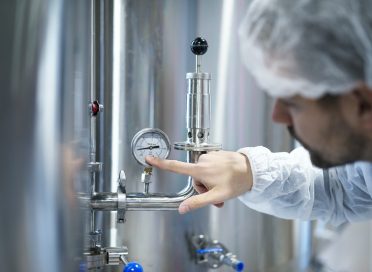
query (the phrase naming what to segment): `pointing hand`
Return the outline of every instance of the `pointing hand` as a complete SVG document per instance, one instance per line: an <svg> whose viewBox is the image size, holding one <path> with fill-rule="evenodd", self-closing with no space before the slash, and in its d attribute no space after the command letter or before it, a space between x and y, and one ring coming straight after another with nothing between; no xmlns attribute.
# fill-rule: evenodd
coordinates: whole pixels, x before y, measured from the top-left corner
<svg viewBox="0 0 372 272"><path fill-rule="evenodd" d="M157 168L193 177L193 186L199 195L193 196L187 199L180 204L179 211L182 215L192 210L206 206L209 204L213 204L219 207L222 206L224 201L238 196L250 190L252 186L252 174L249 162L245 155L237 152L219 151L201 155L197 163L189 163L173 160L164 160L149 156L146 157L146 162Z"/></svg>

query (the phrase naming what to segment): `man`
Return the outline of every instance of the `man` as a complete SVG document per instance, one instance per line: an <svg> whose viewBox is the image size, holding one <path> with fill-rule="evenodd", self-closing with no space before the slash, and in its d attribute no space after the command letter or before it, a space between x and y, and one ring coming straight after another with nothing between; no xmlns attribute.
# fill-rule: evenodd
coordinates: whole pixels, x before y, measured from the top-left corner
<svg viewBox="0 0 372 272"><path fill-rule="evenodd" d="M290 219L323 219L337 225L350 221L372 218L372 12L372 0L257 0L252 2L240 31L242 53L248 68L262 88L276 98L272 116L274 121L286 125L294 137L299 140L308 151L303 148L296 149L290 153L272 153L264 147L243 148L236 152L212 152L201 156L197 164L190 164L178 161L162 160L148 157L147 161L155 167L194 177L194 188L199 194L184 201L179 208L179 212L184 213L211 204L222 206L224 201L238 196L248 206L259 211Z"/></svg>

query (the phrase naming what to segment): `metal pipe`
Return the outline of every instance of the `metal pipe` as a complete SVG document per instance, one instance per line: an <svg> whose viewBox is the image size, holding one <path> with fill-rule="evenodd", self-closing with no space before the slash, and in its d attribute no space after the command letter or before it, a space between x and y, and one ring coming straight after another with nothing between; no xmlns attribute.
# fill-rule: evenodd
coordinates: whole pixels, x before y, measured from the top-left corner
<svg viewBox="0 0 372 272"><path fill-rule="evenodd" d="M196 73L189 73L185 76L188 82L187 95L187 107L186 116L188 135L188 141L181 143L176 143L175 148L187 151L187 162L196 163L200 155L210 150L220 150L220 144L213 144L209 143L210 118L211 113L210 104L210 83L211 77L209 73L200 73L200 55L205 53L207 49L207 42L201 38L197 38L193 43L192 50L196 56ZM124 206L126 210L173 210L177 209L181 202L195 194L191 177L189 177L187 186L181 191L175 195L153 194L148 194L148 184L145 179L145 193L136 193L126 194L124 198L119 197L118 193L98 193L92 195L91 204L92 210L98 210L115 211Z"/></svg>
<svg viewBox="0 0 372 272"><path fill-rule="evenodd" d="M201 71L201 56L197 55L196 58L196 73L200 73Z"/></svg>
<svg viewBox="0 0 372 272"><path fill-rule="evenodd" d="M95 33L96 25L96 18L95 13L96 11L95 6L96 2L95 0L91 0L91 69L90 74L91 78L90 95L90 104L91 102L90 109L91 112L90 117L90 150L89 155L90 163L96 163L96 116L92 113L93 105L94 101L96 101L96 95L97 97L96 90L96 37ZM96 186L96 171L91 171L90 177L91 179L91 187L90 192L92 198L95 194ZM96 233L95 218L95 211L91 209L90 216L90 229L91 233ZM97 246L95 241L91 240L92 242L91 247ZM98 107L99 110L99 104Z"/></svg>
<svg viewBox="0 0 372 272"><path fill-rule="evenodd" d="M192 179L193 178L189 177L187 186L181 191L175 195L155 194L130 193L126 195L126 203L119 203L118 194L116 193L97 193L93 196L92 196L90 205L93 210L108 211L114 211L118 210L118 207L124 204L126 205L126 210L132 211L147 210L145 211L164 210L176 210L181 202L185 200L195 194L192 184Z"/></svg>
<svg viewBox="0 0 372 272"><path fill-rule="evenodd" d="M95 0L92 0L91 3L91 70L90 77L91 75L90 98L91 103L90 108L90 112L92 109L93 103L96 99L97 94L96 93L96 48L95 22L96 18L95 13ZM90 162L96 163L96 116L91 113L90 124ZM95 190L95 171L92 171L91 177L92 185L92 195Z"/></svg>
<svg viewBox="0 0 372 272"><path fill-rule="evenodd" d="M191 73L186 73L187 85L187 102L186 117L187 139L185 142L176 142L174 145L174 149L183 150L194 152L198 152L217 151L221 149L221 145L209 142L211 111L211 104L210 87L211 75L208 73L201 73L201 56L207 52L208 45L206 40L199 37L192 42L191 51L196 55L196 71Z"/></svg>
<svg viewBox="0 0 372 272"><path fill-rule="evenodd" d="M210 119L210 84L211 78L210 74L206 73L188 73L186 77L187 79L187 110L186 112L187 130L189 134L188 141L199 145L203 143L209 143Z"/></svg>

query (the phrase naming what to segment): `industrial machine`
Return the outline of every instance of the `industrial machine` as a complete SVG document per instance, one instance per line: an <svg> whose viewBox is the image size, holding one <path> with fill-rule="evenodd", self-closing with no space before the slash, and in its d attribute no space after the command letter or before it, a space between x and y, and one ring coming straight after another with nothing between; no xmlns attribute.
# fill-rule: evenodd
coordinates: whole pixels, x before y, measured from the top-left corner
<svg viewBox="0 0 372 272"><path fill-rule="evenodd" d="M156 128L145 128L136 133L131 142L131 152L134 158L144 169L141 175L141 181L144 185L143 192L128 193L126 186L126 176L123 169L118 173L117 192L96 192L97 173L102 172L102 162L97 162L96 153L96 119L104 107L95 99L95 92L93 91L92 101L89 106L91 119L90 124L90 161L88 165L91 174L91 194L88 202L91 210L90 217L91 227L89 235L90 244L89 250L85 252L85 259L82 266L86 271L103 269L105 266L124 265L124 271L143 271L141 265L127 261L128 248L124 246L120 247L102 247L101 230L96 228L95 211L117 211L117 223L125 223L125 211L139 211L144 210L153 211L176 210L182 201L196 193L193 188L190 177L185 187L177 194L150 193L150 188L152 173L152 167L146 161L146 156L152 156L163 159L167 159L171 148L169 137L161 130ZM200 155L209 151L217 151L221 149L221 144L210 143L210 82L211 78L210 74L201 72L201 56L207 52L208 44L205 39L199 37L191 42L191 51L196 55L195 72L186 74L187 84L187 104L186 117L187 139L183 142L178 142L174 144L175 149L187 151L187 162L196 163ZM202 240L204 236L194 236L187 239L192 239L192 253L197 253L196 263L206 263L212 268L217 268L224 264L231 267L236 271L243 271L244 263L240 261L221 244L215 241L211 243Z"/></svg>
<svg viewBox="0 0 372 272"><path fill-rule="evenodd" d="M175 212L180 202L194 193L189 178L149 168L144 161L145 154L156 155L162 145L166 158L169 148L171 158L195 163L201 153L222 148L216 142L222 143L225 149L233 150L245 145L256 144L251 141L233 139L245 131L259 143L263 138L268 145L267 136L273 134L273 145L286 145L286 136L260 128L255 128L254 118L258 113L250 114L251 110L242 107L243 100L256 108L261 102L260 117L263 123L269 112L269 103L257 89L256 97L248 97L243 87L239 93L233 93L237 71L228 70L239 62L238 41L224 40L236 27L227 31L220 40L210 35L216 30L204 28L207 17L196 17L197 13L203 14L211 7L216 7L215 14L225 9L226 3L205 5L198 2L177 4L171 1L93 1L92 12L92 88L91 105L96 101L104 110L91 117L96 133L94 139L97 156L102 166L96 174L96 184L91 203L95 220L91 224L90 231L95 242L95 232L99 231L101 249L110 248L124 248L123 253L127 259L141 264L145 270L170 271L175 267L180 271L204 271L208 270L231 271L242 260L248 270L267 271L277 264L284 264L292 259L292 229L290 223L252 212L237 201L228 203L222 211L212 207L181 216ZM221 251L209 246L198 247L191 241L202 234L209 242L200 245L211 245L214 240L223 244L224 256L229 253L236 259L228 265L221 265L229 258L219 257ZM121 271L124 265L122 261L120 266L104 266L104 270ZM195 39L194 33L202 33L208 36L209 47L204 39ZM254 86L249 77L240 79L240 84ZM212 250L196 257L195 251L208 248ZM274 237L280 235L282 240L270 238L269 233ZM235 108L235 113L226 111L229 107ZM237 3L233 8L236 13L239 9ZM245 232L244 239L237 238ZM249 119L240 119L244 114ZM225 19L232 20L227 13ZM244 229L233 229L237 225ZM287 137L288 149L291 143ZM280 246L280 251L272 250ZM238 25L238 21L229 23Z"/></svg>
<svg viewBox="0 0 372 272"><path fill-rule="evenodd" d="M194 194L191 178L153 169L143 159L148 155L196 163L201 153L219 149L234 150L244 146L265 145L275 151L289 150L292 144L286 131L269 123L271 101L257 88L240 61L237 29L248 5L247 1L102 0L38 0L34 1L5 1L1 3L0 14L2 42L0 46L0 81L2 106L0 143L2 170L0 174L0 208L2 216L0 227L0 271L64 272L69 271L141 271L151 272L186 271L247 271L251 272L286 271L304 271L293 265L294 249L299 249L305 270L309 256L309 244L298 244L293 231L299 229L302 236L311 237L311 230L297 227L291 222L260 214L247 208L237 200L226 202L224 208L206 207L185 215L179 215L176 210L180 202Z"/></svg>

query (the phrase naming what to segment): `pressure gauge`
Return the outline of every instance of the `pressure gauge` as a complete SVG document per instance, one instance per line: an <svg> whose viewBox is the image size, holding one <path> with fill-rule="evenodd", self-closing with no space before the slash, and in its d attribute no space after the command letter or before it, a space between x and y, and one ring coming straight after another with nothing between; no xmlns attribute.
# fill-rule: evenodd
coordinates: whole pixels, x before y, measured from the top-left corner
<svg viewBox="0 0 372 272"><path fill-rule="evenodd" d="M169 156L170 150L170 142L168 136L162 131L159 129L147 128L140 131L133 137L131 145L133 155L138 162L142 165L146 167L151 166L146 163L145 158L147 156L153 156L158 158L165 159Z"/></svg>

